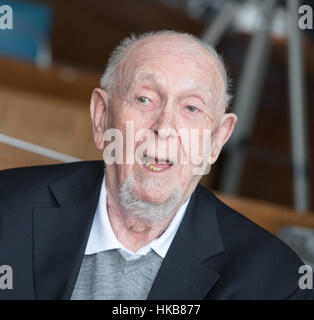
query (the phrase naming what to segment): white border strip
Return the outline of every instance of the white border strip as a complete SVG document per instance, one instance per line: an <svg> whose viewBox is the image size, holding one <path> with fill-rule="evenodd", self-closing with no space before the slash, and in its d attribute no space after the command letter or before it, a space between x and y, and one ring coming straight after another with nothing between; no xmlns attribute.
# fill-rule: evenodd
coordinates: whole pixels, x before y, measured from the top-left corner
<svg viewBox="0 0 314 320"><path fill-rule="evenodd" d="M46 148L18 139L2 134L0 134L0 142L13 146L17 148L41 155L45 157L53 159L58 161L67 163L70 162L74 162L81 161L81 159L77 158L55 151Z"/></svg>

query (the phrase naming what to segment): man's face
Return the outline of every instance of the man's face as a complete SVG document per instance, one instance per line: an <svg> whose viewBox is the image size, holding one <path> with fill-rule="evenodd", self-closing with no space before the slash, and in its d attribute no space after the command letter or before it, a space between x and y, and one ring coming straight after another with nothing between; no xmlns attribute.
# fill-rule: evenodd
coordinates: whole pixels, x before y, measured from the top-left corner
<svg viewBox="0 0 314 320"><path fill-rule="evenodd" d="M116 128L120 130L123 136L123 164L114 164L107 166L106 172L115 177L119 189L131 174L134 182L133 192L136 198L143 201L153 203L162 203L169 199L174 192L180 192L185 201L195 189L200 177L192 170L203 165L195 162L195 156L203 156L203 144L207 145L211 142L204 135L205 130L216 131L222 113L221 100L224 88L224 83L213 58L204 49L193 43L181 40L174 43L173 39L166 39L162 41L143 41L130 52L122 62L120 70L118 87L112 95L104 117L104 129ZM126 134L126 122L134 123L134 148L128 148L128 138ZM140 150L141 164L135 157L134 150ZM130 157L134 159L133 163L125 163ZM205 160L213 162L207 154ZM195 137L199 145L195 148Z"/></svg>

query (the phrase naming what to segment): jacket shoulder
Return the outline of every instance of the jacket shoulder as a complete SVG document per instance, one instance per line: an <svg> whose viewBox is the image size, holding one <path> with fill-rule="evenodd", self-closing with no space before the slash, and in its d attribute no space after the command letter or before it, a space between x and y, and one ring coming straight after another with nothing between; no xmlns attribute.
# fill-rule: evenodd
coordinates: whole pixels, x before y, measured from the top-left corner
<svg viewBox="0 0 314 320"><path fill-rule="evenodd" d="M33 166L9 169L0 171L0 201L4 207L7 204L15 202L22 199L27 200L33 198L35 194L42 196L48 185L77 170L82 168L91 172L96 172L105 165L103 161L78 161L80 162L40 166Z"/></svg>
<svg viewBox="0 0 314 320"><path fill-rule="evenodd" d="M281 246L282 245L290 251L291 249L274 235L257 224L241 213L230 207L219 199L219 198L210 191L203 187L201 185L199 189L202 199L209 202L214 205L216 212L217 217L220 228L223 235L225 245L231 245L235 239L241 240L250 238L252 242L257 241L263 241L265 244L268 243Z"/></svg>
<svg viewBox="0 0 314 320"><path fill-rule="evenodd" d="M48 183L52 178L52 181L59 178L78 169L78 168L87 167L98 169L104 165L104 162L95 160L96 161L81 161L70 163L54 164L50 165L34 166L23 167L0 170L0 187L4 184L12 182L15 183L18 181L22 181L26 179L31 179L27 182L33 182L37 180L44 180Z"/></svg>
<svg viewBox="0 0 314 320"><path fill-rule="evenodd" d="M298 282L300 277L299 268L304 264L295 252L281 240L242 214L231 208L220 200L211 192L203 187L199 187L199 193L202 201L209 201L215 208L217 219L225 249L223 253L214 258L209 264L218 269L222 268L224 272L221 284L228 287L227 283L232 283L233 279L237 279L237 283L230 291L234 290L234 297L240 298L263 299L285 299L299 291ZM310 294L312 299L314 293L303 292L303 295L306 299Z"/></svg>

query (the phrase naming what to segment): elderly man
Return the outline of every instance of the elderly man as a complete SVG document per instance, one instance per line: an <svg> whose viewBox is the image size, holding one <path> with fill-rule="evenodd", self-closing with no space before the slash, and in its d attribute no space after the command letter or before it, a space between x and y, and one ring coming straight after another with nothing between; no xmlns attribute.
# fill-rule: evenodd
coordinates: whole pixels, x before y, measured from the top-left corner
<svg viewBox="0 0 314 320"><path fill-rule="evenodd" d="M313 291L299 289L299 268L303 263L286 245L255 224L222 203L210 192L198 185L201 175L208 172L233 131L237 118L235 114L226 113L228 102L228 81L222 61L214 50L191 35L169 31L162 31L125 39L113 52L101 81L101 88L93 91L91 99L91 114L94 138L97 149L104 152L105 165L100 161L6 170L0 173L0 251L1 263L12 267L13 287L0 291L0 298L15 299L312 299ZM112 150L112 136L120 140Z"/></svg>

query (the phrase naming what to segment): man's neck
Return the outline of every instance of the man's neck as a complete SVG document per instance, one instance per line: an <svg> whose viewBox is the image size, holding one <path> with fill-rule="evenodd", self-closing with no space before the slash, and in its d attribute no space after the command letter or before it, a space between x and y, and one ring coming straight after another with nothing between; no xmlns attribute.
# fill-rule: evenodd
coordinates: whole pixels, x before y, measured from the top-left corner
<svg viewBox="0 0 314 320"><path fill-rule="evenodd" d="M109 219L113 230L117 238L125 247L131 251L135 252L153 240L158 238L167 228L172 220L177 210L174 210L172 214L161 220L153 224L150 224L143 220L135 216L130 213L123 211L118 201L111 194L109 190L107 192L107 210Z"/></svg>

